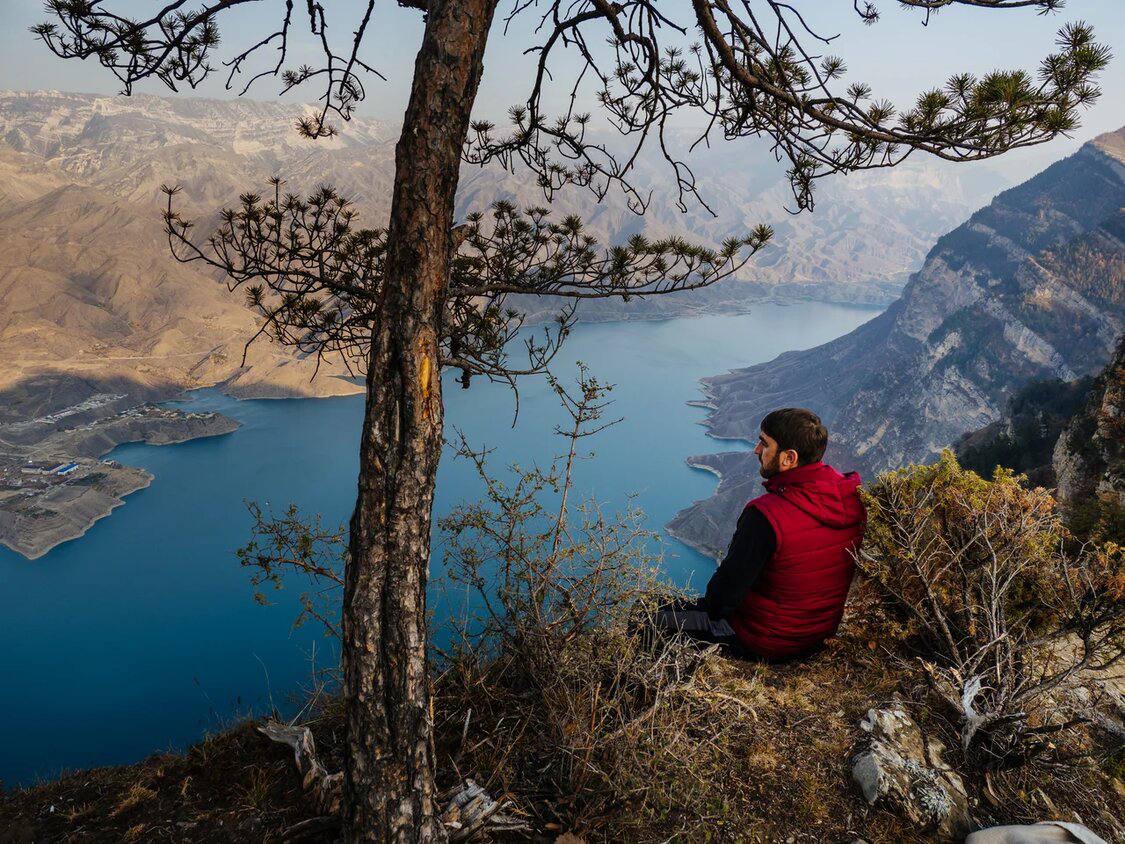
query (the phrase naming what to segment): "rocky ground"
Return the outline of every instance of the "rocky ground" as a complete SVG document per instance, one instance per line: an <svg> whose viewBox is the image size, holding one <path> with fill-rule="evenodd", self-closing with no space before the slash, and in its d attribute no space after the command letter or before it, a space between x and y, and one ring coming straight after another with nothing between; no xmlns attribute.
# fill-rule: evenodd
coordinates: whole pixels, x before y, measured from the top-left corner
<svg viewBox="0 0 1125 844"><path fill-rule="evenodd" d="M721 810L716 816L715 840L767 842L885 842L957 840L967 829L1003 823L1025 823L1054 819L1084 823L1108 841L1123 840L1125 805L1120 785L1102 768L1007 771L984 778L960 777L945 765L957 761L957 741L923 706L880 643L867 640L860 629L846 629L817 656L776 666L721 659L712 669L726 674L722 687L735 697L746 726L733 753L739 767L728 772L732 789L750 789L758 810L749 825L735 830L723 827ZM123 841L336 841L339 817L326 812L313 791L303 787L290 748L266 739L251 721L212 736L182 754L160 754L133 765L76 772L30 789L0 792L0 825L10 841L112 840ZM529 800L513 793L514 814L527 822L533 832L513 840L589 842L606 840L596 829L574 829L568 822L565 794ZM328 698L310 723L319 759L330 772L339 771L343 722L336 701ZM439 760L445 766L460 745L463 717L453 717L445 734L439 729ZM441 785L454 785L453 768L442 767ZM504 786L481 779L484 787L499 795Z"/></svg>

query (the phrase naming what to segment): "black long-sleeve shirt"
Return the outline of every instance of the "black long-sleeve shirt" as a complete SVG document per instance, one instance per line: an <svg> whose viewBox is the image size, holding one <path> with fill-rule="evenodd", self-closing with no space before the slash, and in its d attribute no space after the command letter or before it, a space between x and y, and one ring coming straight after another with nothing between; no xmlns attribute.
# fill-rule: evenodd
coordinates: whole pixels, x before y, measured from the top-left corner
<svg viewBox="0 0 1125 844"><path fill-rule="evenodd" d="M766 517L754 506L745 510L738 520L736 529L723 560L707 585L704 601L705 606L712 619L729 618L745 599L746 594L776 550L776 536Z"/></svg>

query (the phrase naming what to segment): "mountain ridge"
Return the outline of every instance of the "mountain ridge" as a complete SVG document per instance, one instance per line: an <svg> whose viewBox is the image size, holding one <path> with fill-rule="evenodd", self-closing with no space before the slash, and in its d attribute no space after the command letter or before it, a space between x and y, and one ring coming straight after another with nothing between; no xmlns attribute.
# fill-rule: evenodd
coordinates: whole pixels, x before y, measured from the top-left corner
<svg viewBox="0 0 1125 844"><path fill-rule="evenodd" d="M1100 137L1021 184L1003 192L959 227L939 238L895 304L850 334L814 349L785 353L770 362L703 379L709 433L718 438L754 440L760 418L774 406L806 405L821 415L831 432L830 461L871 474L909 462L929 460L964 433L999 419L1012 392L1033 378L1052 377L1069 380L1102 368L1125 324L1125 133L1124 129ZM681 511L668 526L676 536L716 556L720 551L739 508L758 488L756 461L746 454L692 456L690 464L716 467L724 475L714 496Z"/></svg>

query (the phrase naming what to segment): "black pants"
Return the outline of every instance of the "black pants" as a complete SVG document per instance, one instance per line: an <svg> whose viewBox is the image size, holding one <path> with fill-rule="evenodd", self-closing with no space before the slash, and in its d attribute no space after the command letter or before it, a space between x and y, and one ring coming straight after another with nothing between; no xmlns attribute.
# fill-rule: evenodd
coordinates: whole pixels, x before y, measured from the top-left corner
<svg viewBox="0 0 1125 844"><path fill-rule="evenodd" d="M679 633L691 639L710 644L721 644L741 654L742 648L734 630L725 619L712 620L705 609L701 607L702 599L686 599L673 602L660 607L653 615L652 624L657 630L668 633Z"/></svg>

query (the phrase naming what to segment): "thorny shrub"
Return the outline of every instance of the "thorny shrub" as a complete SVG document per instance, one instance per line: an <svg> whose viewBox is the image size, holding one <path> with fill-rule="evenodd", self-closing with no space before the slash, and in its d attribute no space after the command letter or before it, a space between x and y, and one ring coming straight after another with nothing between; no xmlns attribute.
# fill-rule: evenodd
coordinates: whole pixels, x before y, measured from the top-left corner
<svg viewBox="0 0 1125 844"><path fill-rule="evenodd" d="M447 539L445 566L449 583L468 592L471 612L458 622L438 683L438 705L446 720L437 733L455 736L449 753L455 767L488 783L493 791L518 794L540 815L539 821L618 837L661 829L690 839L736 825L752 806L747 790L729 776L739 766L731 751L734 735L752 723L748 705L737 696L738 679L713 655L677 638L655 640L642 634L646 615L675 593L660 578L658 561L649 550L650 535L637 509L608 518L592 500L570 506L578 442L614 423L601 423L608 388L582 370L575 395L551 382L572 423L560 433L569 449L547 468L513 468L505 481L490 472L484 456L461 443L460 454L474 461L487 493L483 500L462 506L440 522Z"/></svg>
<svg viewBox="0 0 1125 844"><path fill-rule="evenodd" d="M1023 488L1016 474L999 467L991 481L961 468L948 450L934 465L912 466L880 476L863 494L870 518L859 565L876 597L871 623L881 616L883 634L913 645L931 684L956 717L966 762L982 768L1005 768L1057 750L1059 735L1097 718L1088 698L1060 694L1089 675L1120 663L1125 652L1125 561L1118 545L1079 543L1066 531L1047 490Z"/></svg>
<svg viewBox="0 0 1125 844"><path fill-rule="evenodd" d="M662 602L680 594L663 580L640 509L607 516L593 500L573 502L580 442L615 423L602 420L611 386L596 381L581 364L576 391L548 378L570 422L556 430L567 449L547 467L513 467L502 477L491 470L486 452L474 451L462 437L453 445L457 455L472 462L484 484L484 499L462 505L438 522L443 538L446 591L463 596L463 609L446 620L447 634L432 637L450 643L435 655L435 715L441 779L475 779L494 795L508 795L536 815L538 824L593 831L619 839L660 831L694 840L737 832L754 811L752 784L730 774L743 764L736 755L756 717L746 700L748 680L725 661L677 637L656 639L642 634L647 616ZM281 588L293 572L310 577L298 622L314 619L335 637L346 531L307 521L292 507L279 517L250 504L255 523L253 539L238 553L255 586Z"/></svg>

